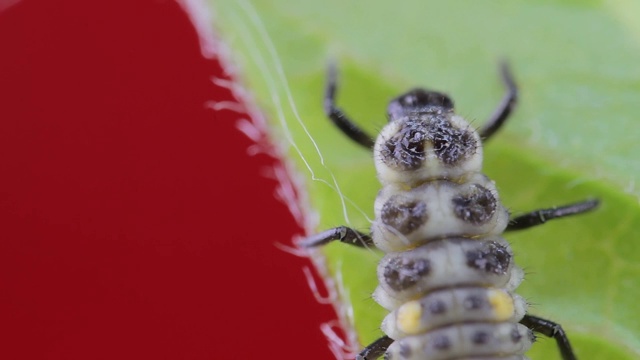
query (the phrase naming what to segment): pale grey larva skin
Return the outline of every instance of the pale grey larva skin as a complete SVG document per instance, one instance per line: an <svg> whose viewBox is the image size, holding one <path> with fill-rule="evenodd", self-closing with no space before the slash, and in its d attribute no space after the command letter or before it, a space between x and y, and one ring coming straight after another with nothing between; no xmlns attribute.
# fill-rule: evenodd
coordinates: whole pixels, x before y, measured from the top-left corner
<svg viewBox="0 0 640 360"><path fill-rule="evenodd" d="M533 344L534 338L530 330L522 324L505 322L503 323L474 323L455 325L441 328L425 333L396 340L387 350L385 357L390 360L436 360L467 359L475 357L482 359L487 359L486 355L498 359L512 358L519 359L526 359L523 355Z"/></svg>
<svg viewBox="0 0 640 360"><path fill-rule="evenodd" d="M374 147L374 155L378 176L383 186L375 201L375 220L371 226L373 243L387 254L379 263L377 274L380 283L372 297L391 313L383 321L382 330L394 341L385 354L385 358L402 360L481 359L523 360L534 339L531 330L518 323L525 315L527 303L513 292L523 279L523 271L513 263L513 254L508 243L499 236L505 229L509 220L509 213L501 204L494 183L481 173L482 159L482 144L476 131L461 117L445 106L434 106L393 118L381 132Z"/></svg>

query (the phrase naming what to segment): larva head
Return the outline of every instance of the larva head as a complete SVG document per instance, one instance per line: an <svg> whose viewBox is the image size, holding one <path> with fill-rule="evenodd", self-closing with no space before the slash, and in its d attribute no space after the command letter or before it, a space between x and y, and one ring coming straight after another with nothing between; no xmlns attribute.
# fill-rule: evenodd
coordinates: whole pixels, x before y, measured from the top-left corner
<svg viewBox="0 0 640 360"><path fill-rule="evenodd" d="M445 94L419 89L415 89L391 101L388 107L389 123L382 130L375 144L374 151L378 177L383 184L394 183L403 183L412 186L428 180L439 179L456 180L481 170L482 162L482 144L476 131L461 117L453 112L453 103Z"/></svg>
<svg viewBox="0 0 640 360"><path fill-rule="evenodd" d="M390 121L399 119L411 113L423 112L427 112L440 109L448 111L453 111L454 105L452 100L445 94L438 92L416 88L392 100L388 106L387 111Z"/></svg>

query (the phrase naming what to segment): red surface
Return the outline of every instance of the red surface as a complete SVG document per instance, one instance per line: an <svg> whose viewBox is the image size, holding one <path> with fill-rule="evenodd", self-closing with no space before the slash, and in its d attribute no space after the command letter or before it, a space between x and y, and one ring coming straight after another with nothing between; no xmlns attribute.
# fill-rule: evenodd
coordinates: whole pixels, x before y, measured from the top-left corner
<svg viewBox="0 0 640 360"><path fill-rule="evenodd" d="M229 93L212 85L209 77L220 72L218 64L201 56L195 31L180 7L172 1L144 1L26 0L0 12L0 330L0 359L262 359L332 359L318 325L331 318L331 309L315 303L300 269L306 262L276 249L274 242L286 242L298 229L285 207L273 197L275 182L260 175L272 162L271 158L246 156L249 140L234 128L237 114L206 109L206 100L229 98Z"/></svg>

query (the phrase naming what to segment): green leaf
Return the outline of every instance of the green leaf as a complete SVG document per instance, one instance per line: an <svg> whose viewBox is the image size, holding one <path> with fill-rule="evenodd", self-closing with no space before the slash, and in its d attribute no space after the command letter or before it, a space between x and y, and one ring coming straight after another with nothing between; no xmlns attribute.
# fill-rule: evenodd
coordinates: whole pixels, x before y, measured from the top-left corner
<svg viewBox="0 0 640 360"><path fill-rule="evenodd" d="M527 272L527 278L518 291L533 303L530 312L562 323L580 359L637 359L640 354L640 163L640 131L637 106L640 95L640 3L629 1L405 1L350 2L346 1L262 1L251 4L245 1L211 0L216 26L232 50L232 61L239 66L244 81L270 119L274 139L288 147L289 155L305 178L310 203L320 216L318 230L345 224L367 232L378 188L371 153L348 141L323 115L321 104L326 65L331 58L337 60L342 74L338 102L352 118L374 135L386 122L385 111L388 100L415 85L448 92L456 101L456 110L479 127L504 93L497 74L497 60L507 57L522 92L517 109L505 128L485 148L485 173L496 181L503 202L515 213L597 197L603 205L594 213L556 221L531 230L507 235L516 253L516 260ZM385 312L369 297L376 285L375 269L380 253L333 244L324 249L331 272L342 282L354 311L355 326L364 345L381 335L378 327ZM529 355L533 359L560 359L553 340L539 341ZM347 201L344 212L341 193Z"/></svg>

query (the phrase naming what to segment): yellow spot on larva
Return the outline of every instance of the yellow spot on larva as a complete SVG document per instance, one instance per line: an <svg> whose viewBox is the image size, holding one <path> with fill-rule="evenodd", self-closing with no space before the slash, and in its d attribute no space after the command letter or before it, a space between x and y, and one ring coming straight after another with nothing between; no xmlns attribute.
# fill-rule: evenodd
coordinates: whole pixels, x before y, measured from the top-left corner
<svg viewBox="0 0 640 360"><path fill-rule="evenodd" d="M495 320L499 321L503 321L508 319L512 317L515 311L513 299L510 294L503 290L496 289L488 290L488 298L496 317Z"/></svg>
<svg viewBox="0 0 640 360"><path fill-rule="evenodd" d="M417 301L411 301L404 304L398 309L396 322L398 329L407 334L417 334L420 330L420 321L422 313L421 304Z"/></svg>

